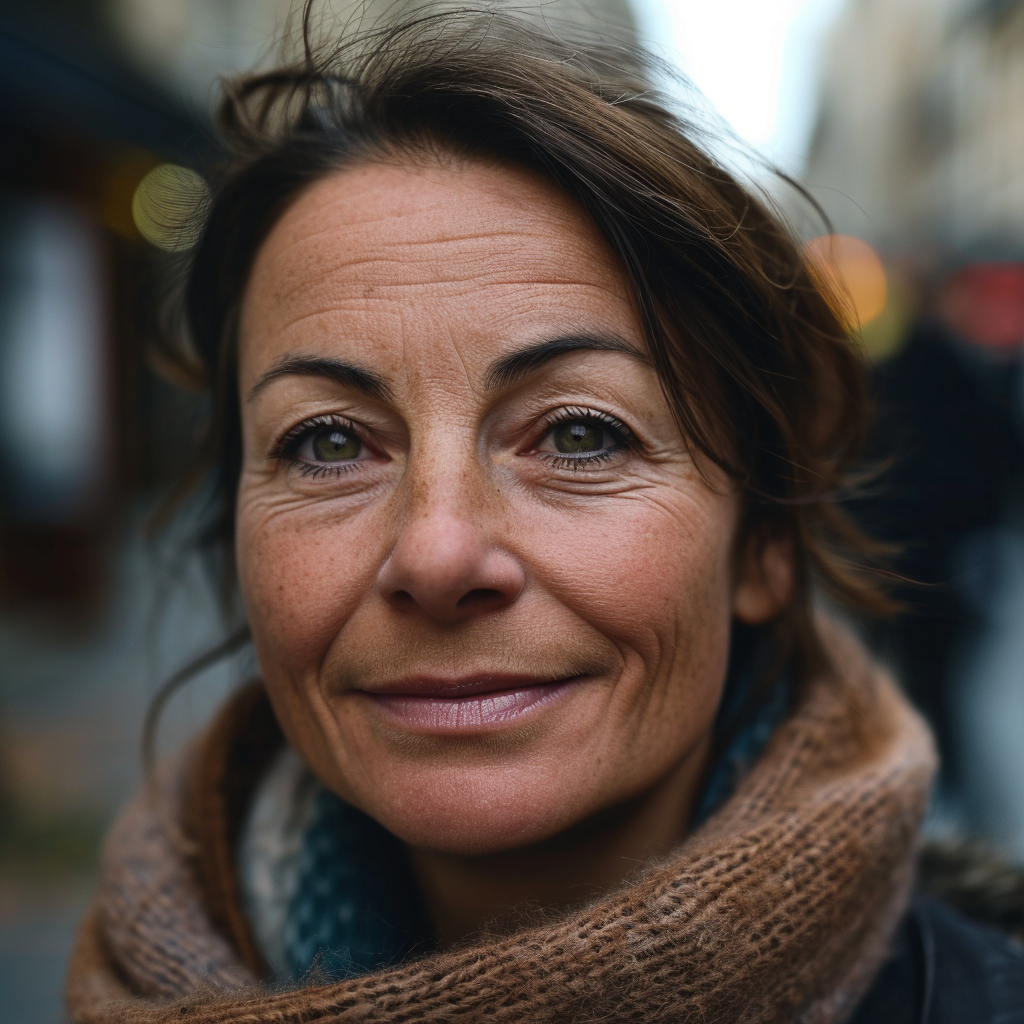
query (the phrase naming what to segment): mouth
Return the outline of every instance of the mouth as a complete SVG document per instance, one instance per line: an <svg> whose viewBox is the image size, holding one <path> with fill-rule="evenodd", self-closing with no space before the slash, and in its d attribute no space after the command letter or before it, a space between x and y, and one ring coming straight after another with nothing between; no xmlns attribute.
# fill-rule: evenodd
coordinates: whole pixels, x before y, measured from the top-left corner
<svg viewBox="0 0 1024 1024"><path fill-rule="evenodd" d="M448 735L477 733L520 722L563 698L583 680L582 675L558 679L500 675L489 675L457 680L422 677L386 684L376 689L359 691L372 701L378 710L395 724L408 731Z"/></svg>

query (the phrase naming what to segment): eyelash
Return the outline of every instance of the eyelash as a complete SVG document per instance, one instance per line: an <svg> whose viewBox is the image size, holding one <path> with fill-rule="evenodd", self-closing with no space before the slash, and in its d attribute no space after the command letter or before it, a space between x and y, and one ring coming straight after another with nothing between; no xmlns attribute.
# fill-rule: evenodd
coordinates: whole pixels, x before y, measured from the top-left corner
<svg viewBox="0 0 1024 1024"><path fill-rule="evenodd" d="M326 414L315 416L300 423L290 429L276 444L270 453L270 458L286 462L298 469L301 476L313 479L325 476L337 476L354 470L357 465L356 461L332 465L310 462L297 456L296 452L306 438L317 429L335 427L355 435L364 446L365 441L354 422L338 415Z"/></svg>
<svg viewBox="0 0 1024 1024"><path fill-rule="evenodd" d="M570 455L546 451L535 451L549 466L579 472L594 468L598 464L605 462L624 449L636 450L638 441L634 433L619 419L601 411L577 407L565 407L545 418L541 440L564 422L579 421L597 424L617 437L615 445L592 454ZM337 476L355 470L357 462L344 462L334 465L311 462L296 455L298 449L308 436L317 429L335 427L357 436L363 445L367 444L352 420L332 414L324 414L305 420L290 429L276 444L270 453L270 458L286 462L295 467L303 477L314 479L326 476Z"/></svg>
<svg viewBox="0 0 1024 1024"><path fill-rule="evenodd" d="M544 421L542 439L562 423L573 421L582 421L597 424L617 436L617 442L611 447L592 454L570 455L555 452L535 451L549 466L576 471L584 471L594 468L596 464L606 462L621 450L636 450L639 446L639 441L629 427L614 416L597 410L578 407L567 407L557 411Z"/></svg>

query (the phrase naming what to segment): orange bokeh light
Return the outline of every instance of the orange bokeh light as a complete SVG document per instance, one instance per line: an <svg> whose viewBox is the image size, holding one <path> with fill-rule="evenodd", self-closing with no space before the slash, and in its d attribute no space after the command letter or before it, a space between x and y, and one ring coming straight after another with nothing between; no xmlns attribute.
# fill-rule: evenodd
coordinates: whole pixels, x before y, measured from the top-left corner
<svg viewBox="0 0 1024 1024"><path fill-rule="evenodd" d="M814 238L803 245L803 253L815 279L848 330L856 330L864 326L881 314L886 305L888 290L885 272L882 262L871 246L862 240L849 235L831 234Z"/></svg>

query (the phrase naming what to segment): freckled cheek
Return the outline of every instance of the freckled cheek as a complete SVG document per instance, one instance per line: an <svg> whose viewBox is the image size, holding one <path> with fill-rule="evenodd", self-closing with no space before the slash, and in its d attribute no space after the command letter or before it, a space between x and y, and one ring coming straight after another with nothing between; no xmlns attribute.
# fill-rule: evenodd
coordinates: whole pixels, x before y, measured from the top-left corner
<svg viewBox="0 0 1024 1024"><path fill-rule="evenodd" d="M238 558L241 589L264 675L296 679L319 666L325 653L365 595L374 578L375 556L372 533L354 524L311 524L301 511L276 516L240 506L238 518Z"/></svg>
<svg viewBox="0 0 1024 1024"><path fill-rule="evenodd" d="M579 615L607 635L629 647L646 662L647 671L656 670L653 662L671 656L693 630L700 630L712 619L729 617L728 553L732 522L727 514L718 521L706 511L630 500L603 513L568 518L554 513L545 528L531 529L533 557L554 592Z"/></svg>

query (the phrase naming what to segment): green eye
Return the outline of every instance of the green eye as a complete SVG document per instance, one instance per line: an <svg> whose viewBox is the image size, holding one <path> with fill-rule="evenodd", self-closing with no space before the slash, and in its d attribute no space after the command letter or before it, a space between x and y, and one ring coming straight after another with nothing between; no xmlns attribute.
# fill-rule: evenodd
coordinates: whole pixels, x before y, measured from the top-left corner
<svg viewBox="0 0 1024 1024"><path fill-rule="evenodd" d="M363 445L357 436L335 427L318 432L312 439L312 454L314 459L319 462L336 462L356 459L362 452Z"/></svg>
<svg viewBox="0 0 1024 1024"><path fill-rule="evenodd" d="M551 436L555 449L561 454L586 454L600 451L606 447L605 438L605 431L601 426L578 420L565 422L555 427Z"/></svg>

